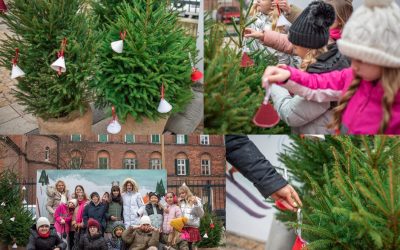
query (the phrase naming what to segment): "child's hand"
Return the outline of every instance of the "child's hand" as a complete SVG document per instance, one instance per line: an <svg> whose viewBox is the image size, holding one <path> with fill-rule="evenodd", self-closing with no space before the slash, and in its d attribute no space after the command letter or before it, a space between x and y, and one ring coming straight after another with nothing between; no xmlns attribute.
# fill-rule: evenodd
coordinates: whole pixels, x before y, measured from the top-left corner
<svg viewBox="0 0 400 250"><path fill-rule="evenodd" d="M291 10L290 4L288 4L287 0L279 0L277 1L278 3L278 7L284 12L288 14L290 14ZM276 7L277 6L276 1L274 1L272 3L271 10L274 10Z"/></svg>
<svg viewBox="0 0 400 250"><path fill-rule="evenodd" d="M65 220L63 219L61 219L60 222L60 224L65 224Z"/></svg>
<svg viewBox="0 0 400 250"><path fill-rule="evenodd" d="M271 83L283 82L289 79L291 75L289 71L283 68L286 66L282 65L277 65L279 66L268 66L264 72L263 77L264 78L268 79L268 82ZM262 86L264 89L266 86L265 81L263 81Z"/></svg>
<svg viewBox="0 0 400 250"><path fill-rule="evenodd" d="M249 28L245 28L244 33L244 37L248 38L248 37L252 38L261 39L265 36L264 35L262 32L254 30L255 29Z"/></svg>

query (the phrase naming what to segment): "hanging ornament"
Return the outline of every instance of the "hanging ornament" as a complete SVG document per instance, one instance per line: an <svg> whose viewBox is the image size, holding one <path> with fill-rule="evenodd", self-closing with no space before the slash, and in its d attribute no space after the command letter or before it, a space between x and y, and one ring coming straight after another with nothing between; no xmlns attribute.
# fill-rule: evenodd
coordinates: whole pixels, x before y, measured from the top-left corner
<svg viewBox="0 0 400 250"><path fill-rule="evenodd" d="M0 14L2 12L6 12L7 11L7 7L4 1L5 0L0 0Z"/></svg>
<svg viewBox="0 0 400 250"><path fill-rule="evenodd" d="M278 114L274 108L271 103L269 103L270 94L271 92L268 80L265 76L262 80L265 87L265 89L266 93L263 101L261 106L259 108L253 119L253 123L257 126L263 128L269 128L274 126L279 123L280 118Z"/></svg>
<svg viewBox="0 0 400 250"><path fill-rule="evenodd" d="M13 249L17 249L18 247L16 243L14 243L12 247Z"/></svg>
<svg viewBox="0 0 400 250"><path fill-rule="evenodd" d="M297 220L298 226L296 230L296 232L297 236L294 244L292 248L292 250L302 250L305 246L306 248L307 243L303 238L302 240L301 232L302 218L302 214L301 209L298 209L297 212Z"/></svg>
<svg viewBox="0 0 400 250"><path fill-rule="evenodd" d="M211 218L210 224L210 228L213 229L214 229L215 226L212 219Z"/></svg>
<svg viewBox="0 0 400 250"><path fill-rule="evenodd" d="M64 54L66 48L67 40L68 39L64 38L61 43L61 50L57 53L58 59L54 62L51 64L51 68L57 71L58 75L60 75L65 72L66 72L66 68Z"/></svg>
<svg viewBox="0 0 400 250"><path fill-rule="evenodd" d="M27 204L27 202L25 198L24 197L22 204L25 205Z"/></svg>
<svg viewBox="0 0 400 250"><path fill-rule="evenodd" d="M115 111L115 107L113 105L112 108L112 119L108 125L107 128L107 132L111 134L118 134L121 130L121 126L119 122Z"/></svg>
<svg viewBox="0 0 400 250"><path fill-rule="evenodd" d="M13 217L11 218L9 219L14 222L15 221L15 217Z"/></svg>
<svg viewBox="0 0 400 250"><path fill-rule="evenodd" d="M167 113L172 110L172 105L167 102L164 98L164 85L162 82L161 91L161 99L158 107L157 110L160 113Z"/></svg>
<svg viewBox="0 0 400 250"><path fill-rule="evenodd" d="M120 32L120 39L122 40L115 41L111 43L111 46L112 50L118 53L122 53L123 49L123 43L125 39L126 35L126 29L124 32Z"/></svg>
<svg viewBox="0 0 400 250"><path fill-rule="evenodd" d="M7 203L3 202L2 201L1 206L5 206L6 204Z"/></svg>
<svg viewBox="0 0 400 250"><path fill-rule="evenodd" d="M206 232L203 236L203 238L208 238L208 236Z"/></svg>
<svg viewBox="0 0 400 250"><path fill-rule="evenodd" d="M200 81L203 77L203 73L196 68L190 52L188 52L189 56L190 63L192 68L191 79L194 82Z"/></svg>
<svg viewBox="0 0 400 250"><path fill-rule="evenodd" d="M22 189L24 191L26 191L26 186L23 186Z"/></svg>
<svg viewBox="0 0 400 250"><path fill-rule="evenodd" d="M4 223L3 222L0 218L0 224Z"/></svg>
<svg viewBox="0 0 400 250"><path fill-rule="evenodd" d="M11 75L11 79L15 79L19 77L23 77L25 74L19 66L17 65L19 56L19 50L17 47L15 50L15 56L12 60L12 66Z"/></svg>
<svg viewBox="0 0 400 250"><path fill-rule="evenodd" d="M241 67L249 67L254 66L254 62L248 55L248 54L250 51L247 46L248 45L245 45L242 51L243 51L241 62Z"/></svg>

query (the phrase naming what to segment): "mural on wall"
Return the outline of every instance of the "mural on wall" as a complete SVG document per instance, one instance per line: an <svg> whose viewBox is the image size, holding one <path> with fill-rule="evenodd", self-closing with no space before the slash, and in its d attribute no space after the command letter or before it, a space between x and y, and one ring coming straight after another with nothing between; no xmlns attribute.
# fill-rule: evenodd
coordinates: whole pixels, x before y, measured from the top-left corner
<svg viewBox="0 0 400 250"><path fill-rule="evenodd" d="M64 181L70 196L74 192L75 186L80 185L84 186L85 192L88 196L95 191L99 193L100 197L106 192L110 193L111 189L113 183L119 183L121 190L124 179L129 178L134 179L139 186L139 191L144 198L148 192L155 191L160 194L163 195L167 189L167 174L166 170L37 170L37 188L36 192L37 196L37 209L36 213L40 216L48 216L48 213L46 209L47 197L47 190L54 187L54 184L59 180Z"/></svg>

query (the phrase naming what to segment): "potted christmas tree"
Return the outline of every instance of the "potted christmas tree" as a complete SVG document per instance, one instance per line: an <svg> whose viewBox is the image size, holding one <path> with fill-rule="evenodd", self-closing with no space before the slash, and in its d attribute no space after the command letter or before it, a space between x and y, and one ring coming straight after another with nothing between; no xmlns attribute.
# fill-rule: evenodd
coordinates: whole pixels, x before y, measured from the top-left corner
<svg viewBox="0 0 400 250"><path fill-rule="evenodd" d="M99 41L91 27L91 22L83 7L84 0L56 0L52 1L42 0L35 0L28 3L24 0L16 0L9 3L9 11L2 15L5 23L13 34L0 41L2 45L0 49L0 66L13 69L11 77L18 80L17 88L14 93L19 103L25 107L26 111L36 116L38 120L40 132L50 134L69 134L74 133L87 134L91 133L92 115L89 103L92 96L87 83L93 78L94 72L98 70L98 65L95 61Z"/></svg>
<svg viewBox="0 0 400 250"><path fill-rule="evenodd" d="M197 245L198 249L201 250L205 250L218 249L221 244L221 240L223 232L223 225L221 221L216 215L209 211L207 203L204 207L204 215L201 219L200 224L200 228L199 228L202 239L201 240Z"/></svg>
<svg viewBox="0 0 400 250"><path fill-rule="evenodd" d="M23 199L22 194L25 186L20 186L18 183L17 175L10 170L5 170L0 173L0 243L7 245L11 248L15 249L19 246L21 247L27 245L30 234L30 229L35 222L33 221L31 213L23 207Z"/></svg>
<svg viewBox="0 0 400 250"><path fill-rule="evenodd" d="M96 92L98 107L115 107L116 117L123 123L122 131L138 134L162 133L169 114L181 111L192 98L191 85L191 67L188 56L189 51L195 56L195 38L186 35L183 29L177 25L177 14L169 10L165 1L147 0L138 0L128 4L124 2L116 7L116 14L114 19L109 21L105 28L106 32L102 38L103 44L99 51L100 69L92 86Z"/></svg>

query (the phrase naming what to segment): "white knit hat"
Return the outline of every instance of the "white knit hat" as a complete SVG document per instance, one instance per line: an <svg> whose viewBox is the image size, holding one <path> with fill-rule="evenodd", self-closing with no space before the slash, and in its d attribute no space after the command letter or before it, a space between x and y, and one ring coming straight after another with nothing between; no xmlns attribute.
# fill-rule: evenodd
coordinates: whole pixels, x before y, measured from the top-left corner
<svg viewBox="0 0 400 250"><path fill-rule="evenodd" d="M39 229L39 227L44 226L42 225L46 225L50 226L50 224L49 220L45 217L41 217L37 220L36 224L36 228Z"/></svg>
<svg viewBox="0 0 400 250"><path fill-rule="evenodd" d="M68 203L73 203L75 207L76 207L78 203L77 199L69 199Z"/></svg>
<svg viewBox="0 0 400 250"><path fill-rule="evenodd" d="M339 51L344 55L368 63L391 68L396 68L400 67L400 7L392 0L364 0L364 5L355 10L345 26L342 35L342 39L338 40Z"/></svg>
<svg viewBox="0 0 400 250"><path fill-rule="evenodd" d="M149 217L150 216L142 216L140 219L140 225L147 224L151 225L151 221Z"/></svg>

